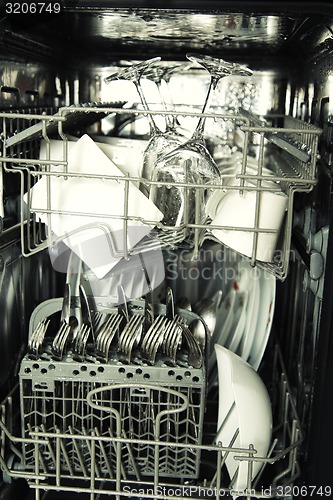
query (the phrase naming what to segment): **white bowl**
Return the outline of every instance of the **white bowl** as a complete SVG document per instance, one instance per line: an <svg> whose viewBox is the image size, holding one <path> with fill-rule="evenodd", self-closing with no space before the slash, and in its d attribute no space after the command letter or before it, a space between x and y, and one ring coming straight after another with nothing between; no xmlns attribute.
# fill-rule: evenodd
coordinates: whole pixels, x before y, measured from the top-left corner
<svg viewBox="0 0 333 500"><path fill-rule="evenodd" d="M225 462L230 478L235 478L232 488L234 492L233 497L241 496L247 488L250 461L246 460L249 455L247 451L251 444L257 452L253 457L265 458L269 449L272 433L272 410L268 392L262 380L252 367L236 354L221 346L215 345L218 366L219 384L218 429L216 443L221 442L222 446L229 446L238 428L239 432L232 446L236 448L244 449L244 452L229 452ZM263 466L263 462L257 461L252 461L252 468L251 481L255 478ZM243 456L245 460L235 460L235 456Z"/></svg>
<svg viewBox="0 0 333 500"><path fill-rule="evenodd" d="M237 165L242 165L243 159L243 152L239 151L237 151L228 156L218 159L216 159L216 164L221 171L226 167L230 166L237 167ZM246 162L247 166L251 166L256 167L258 164L258 160L251 156L247 156L246 158Z"/></svg>
<svg viewBox="0 0 333 500"><path fill-rule="evenodd" d="M278 192L262 191L258 193L254 190L248 191L244 190L241 192L237 190L227 191L221 198L216 208L218 213L213 217L211 225L223 227L212 229L212 234L225 245L246 256L251 257L254 251L255 218L258 204L259 204L258 235L255 254L255 258L260 261L269 262L273 260L274 253L287 206L288 199L287 195L282 192Z"/></svg>
<svg viewBox="0 0 333 500"><path fill-rule="evenodd" d="M234 158L234 162L221 169L221 174L222 184L221 188L215 188L211 193L206 203L205 211L207 216L213 219L218 211L220 203L225 195L232 190L234 191L233 187L241 187L241 179L237 176L241 174L242 166L241 159ZM254 159L250 157L248 157L246 169L246 175L255 176L252 178L244 180L244 185L254 188L259 185L255 177L258 175L258 165ZM267 188L267 191L274 189L279 189L279 185L270 179L273 175L272 171L264 167L263 166L261 173L265 178L261 179L260 188Z"/></svg>
<svg viewBox="0 0 333 500"><path fill-rule="evenodd" d="M241 179L236 176L241 175L242 171L242 167L241 163L236 165L232 166L222 169L221 174L222 181L223 185L232 185L236 186L240 185ZM265 179L261 179L261 186L269 186L268 182L273 182L269 178L274 175L272 171L264 167L263 167L260 174ZM254 176L254 177L259 175L258 170L258 166L250 165L246 165L245 175ZM247 179L252 182L256 182L256 179L251 177L251 179Z"/></svg>

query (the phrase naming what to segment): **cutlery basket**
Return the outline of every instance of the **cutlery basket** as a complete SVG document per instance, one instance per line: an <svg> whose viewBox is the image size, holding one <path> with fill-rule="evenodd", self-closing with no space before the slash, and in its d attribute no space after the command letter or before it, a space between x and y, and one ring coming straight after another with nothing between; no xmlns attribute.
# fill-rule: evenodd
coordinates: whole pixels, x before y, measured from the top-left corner
<svg viewBox="0 0 333 500"><path fill-rule="evenodd" d="M163 355L157 356L153 365L141 358L139 353L126 363L115 344L107 361L101 363L93 350L81 361L76 361L70 348L61 361L52 360L51 351L52 336L47 336L40 359L31 359L28 354L22 359L19 375L20 385L21 435L27 441L23 448L24 467L30 470L35 467L36 453L35 445L29 441L30 434L42 433L46 440L38 449L38 455L45 471L61 470L62 474L84 477L89 474L114 477L119 466L123 475L136 478L153 475L157 454L160 474L165 477L194 478L198 475L201 452L199 446L202 441L202 434L206 389L205 363L200 363L200 368L195 368L189 364L189 358L185 351L179 362L172 366ZM30 336L41 318L56 317L61 308L62 299L52 299L39 304L30 318ZM133 301L133 313L143 315L144 301ZM193 312L178 310L184 321L190 321L197 317ZM162 303L155 307L156 314L164 315L167 309ZM117 439L126 440L118 445ZM105 311L115 312L114 307ZM170 443L178 443L174 448Z"/></svg>

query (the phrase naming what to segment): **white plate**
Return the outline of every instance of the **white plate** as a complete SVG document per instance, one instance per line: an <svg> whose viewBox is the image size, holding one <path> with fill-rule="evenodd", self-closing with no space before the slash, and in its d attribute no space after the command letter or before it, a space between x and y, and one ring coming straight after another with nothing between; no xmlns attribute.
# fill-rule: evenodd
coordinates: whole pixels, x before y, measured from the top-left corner
<svg viewBox="0 0 333 500"><path fill-rule="evenodd" d="M233 324L227 340L226 340L224 344L226 348L230 349L230 350L235 353L242 339L247 318L247 309L248 295L248 291L241 292L237 291L236 294L236 298L234 304L234 313Z"/></svg>
<svg viewBox="0 0 333 500"><path fill-rule="evenodd" d="M260 293L259 310L255 334L249 356L247 362L256 370L258 369L264 353L270 335L274 312L275 305L276 283L276 278L270 273L260 269L260 280L259 278Z"/></svg>
<svg viewBox="0 0 333 500"><path fill-rule="evenodd" d="M241 265L241 271L242 276L241 280L246 280L246 285L249 295L247 306L246 324L243 337L239 346L237 352L243 359L247 360L250 353L256 330L259 309L260 293L260 285L259 281L260 271L257 267L252 267L249 262L243 261Z"/></svg>
<svg viewBox="0 0 333 500"><path fill-rule="evenodd" d="M97 135L92 137L96 142L102 151L109 156L116 165L123 171L134 177L140 177L142 169L143 159L144 152L147 146L148 142L147 140L132 139L120 137L112 137L100 135Z"/></svg>
<svg viewBox="0 0 333 500"><path fill-rule="evenodd" d="M147 141L135 140L102 136L97 136L93 138L94 142L109 159L120 169L123 174L128 174L132 177L139 177L142 168L143 154ZM64 141L60 140L49 140L50 158L52 161L63 160L64 156ZM42 160L46 159L47 144L44 138L41 142L39 158ZM69 152L73 148L79 139L72 136L68 136L67 147ZM133 182L138 188L139 182L133 181Z"/></svg>
<svg viewBox="0 0 333 500"><path fill-rule="evenodd" d="M88 135L84 135L75 144L68 153L68 172L75 174L80 174L80 177L49 176L50 182L50 207L53 213L48 217L44 210L48 208L47 187L47 180L45 175L32 187L31 210L37 213L40 219L47 224L48 228L79 256L98 277L104 277L122 257L124 249L124 223L122 219L124 215L125 183L108 177L112 174L120 179L124 178L124 174L101 150ZM163 214L157 208L133 183L129 182L128 197L128 215L139 219L129 221L126 229L128 250L132 248L144 237L149 233L154 225L163 218ZM52 171L64 172L61 166L53 166ZM84 177L93 174L104 176L102 178ZM150 224L142 224L141 219L149 219ZM66 214L56 213L65 210Z"/></svg>
<svg viewBox="0 0 333 500"><path fill-rule="evenodd" d="M257 451L257 457L266 457L271 440L272 430L272 411L267 389L259 376L244 360L229 350L217 345L215 346L218 366L219 394L218 417L218 430L215 442L221 442L224 447L229 445L238 428L239 433L233 445L234 448L248 449L251 443ZM246 458L246 453L239 452L229 452L225 462L230 478L236 478L233 487L234 492L232 496L236 498L243 495L247 486L249 471L249 462L245 460L235 460L235 456L242 456ZM252 466L252 480L258 474L264 463L253 461Z"/></svg>
<svg viewBox="0 0 333 500"><path fill-rule="evenodd" d="M227 339L231 329L233 321L234 313L234 304L236 297L236 290L232 287L225 298L222 301L219 308L217 309L216 318L216 324L211 340L211 351L208 366L208 375L212 374L215 370L216 366L216 355L214 347L215 343L222 345Z"/></svg>

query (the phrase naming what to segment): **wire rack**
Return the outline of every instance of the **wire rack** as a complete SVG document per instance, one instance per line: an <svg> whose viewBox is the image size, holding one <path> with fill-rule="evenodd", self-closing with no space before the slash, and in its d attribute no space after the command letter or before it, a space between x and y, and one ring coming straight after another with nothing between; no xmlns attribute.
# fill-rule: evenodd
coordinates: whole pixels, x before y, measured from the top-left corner
<svg viewBox="0 0 333 500"><path fill-rule="evenodd" d="M188 414L194 400L188 385L187 391L179 390L177 383L172 383L173 388L144 381L140 383L129 381L118 383L107 381L97 383L81 381L86 392L74 400L72 395L67 392L74 390L77 396L80 390L73 380L64 371L61 384L67 397L60 390L58 403L44 386L50 382L50 377L42 378L41 371L44 367L35 368L35 382L45 383L43 387L31 389L31 380L25 370L21 382L30 385L29 390L23 388L23 420L20 419L19 405L20 393L18 385L2 403L0 425L2 437L0 463L6 479L25 478L34 490L36 499L40 498L43 491L75 492L89 494L91 499L97 499L100 495L139 498L189 498L198 499L207 496L218 498L222 495L233 494L233 482L226 473L224 463L229 453L233 453L237 461L245 461L248 465L250 478L253 461L259 461L264 465L254 481L249 481L243 493L248 499L280 497L284 487L292 485L299 477L298 453L303 436L286 376L279 348L273 350L272 378L268 383L275 416L275 424L272 441L267 456L258 457L254 448L235 448L231 443L224 446L213 444L214 434L210 429L215 425L208 407L205 417L206 424L201 442L183 442L180 431L190 424L189 419L181 420L182 411ZM195 479L180 478L182 464L190 463L192 455L200 455L200 466ZM143 410L155 415L136 420L136 425L146 428L141 438L132 434L128 423ZM73 416L85 423L84 431L78 431L78 422L73 422L66 430L54 425L53 420L63 421L65 406L67 418L71 420ZM50 415L47 410L50 400L58 405ZM31 396L37 393L32 412L28 396L29 391ZM147 449L151 454L147 460L140 460L140 451L147 458ZM180 432L176 435L169 431L176 428ZM59 374L62 368L59 364L55 369ZM30 368L24 361L22 368ZM172 468L172 477L167 477Z"/></svg>
<svg viewBox="0 0 333 500"><path fill-rule="evenodd" d="M112 255L117 258L163 246L175 247L185 241L190 242L194 249L194 256L198 255L200 246L205 239L214 239L213 230L251 234L251 250L248 256L253 264L267 269L281 280L285 279L289 265L294 195L298 192L310 192L316 183L316 166L318 139L322 131L310 124L285 116L266 117L266 122L261 122L247 112L234 114L216 113L205 113L206 118L222 124L230 123L241 142L240 148L242 153L241 169L238 174L239 186L201 184L188 182L164 182L168 190L176 189L184 195L185 204L191 199L191 209L185 207L183 221L177 226L169 226L162 220L151 220L149 212L143 216L129 215L128 204L131 183L152 187L156 182L131 175L96 175L93 164L90 172L84 174L68 171L68 139L64 131L66 124L77 123L88 115L98 117L102 115L133 115L133 118L147 116L147 112L136 109L124 109L118 106L96 107L74 106L61 108L56 115L0 113L3 124L3 148L1 160L4 172L20 177L20 219L22 252L26 257L54 245L61 239L52 232L52 217L56 215L70 219L90 216L88 225L97 228L101 233L110 235L110 226L114 222L120 223L124 235L120 247L110 238L109 243ZM52 184L58 179L101 179L110 185L110 192L115 181L123 187L123 210L119 213L106 212L93 214L75 210L70 212L53 207L51 202ZM250 227L213 225L209 217L202 221L200 204L207 194L221 189L225 191L238 189L241 193L254 191L256 198L253 223ZM262 192L282 192L288 196L287 209L281 227L273 229L260 225L260 216L262 212ZM262 234L278 233L278 242L273 256L267 263L257 258L258 243ZM50 137L55 137L62 141L62 159L53 159L47 146L46 159L39 159L39 143L42 138L49 145ZM47 192L47 203L41 208L31 207L32 191L37 181L46 178ZM139 224L144 227L153 228L143 240L132 248L128 244L128 232L131 224ZM255 143L257 167L255 172L249 169L248 159ZM198 112L183 110L178 115L184 117L200 117ZM153 116L168 115L175 113L157 110L148 112ZM72 234L87 230L86 226L74 229ZM274 187L266 188L265 180L273 181ZM271 171L268 177L263 169L266 165ZM97 219L104 219L107 223L99 223ZM32 142L37 147L31 147ZM67 231L66 236L72 235Z"/></svg>
<svg viewBox="0 0 333 500"><path fill-rule="evenodd" d="M60 379L59 372L63 367L57 363L58 379L54 378L52 389L43 382L31 381L26 376L21 378L21 406L24 417L23 422L23 436L29 438L32 432L46 432L52 434L46 446L40 446L39 451L44 472L57 471L57 459L56 455L57 441L54 436L59 433L66 436L63 440L59 457L61 473L81 477L93 473L100 477L115 477L118 465L117 457L120 452L122 473L125 478L130 477L140 480L143 476L154 476L155 447L152 443L158 431L161 442L174 442L186 444L199 444L201 440L201 427L200 408L203 392L200 386L202 379L187 369L187 378L177 369L177 375L165 377L169 382L176 377L185 379L182 386L178 383L165 387L155 382L152 371L147 369L143 372L150 377L151 383L145 382L132 367L126 370L126 375L133 374L133 379L142 382L121 384L116 382L119 367L115 370L105 370L108 374L106 382L91 382L90 370L88 370L87 380L73 381L65 375L69 369L71 375L82 368L77 366L65 366L64 378ZM198 476L200 459L200 449L163 447L159 446L159 470L162 477L194 478ZM24 462L26 470L35 470L35 448L32 444L24 446ZM130 446L122 446L119 451L112 439L120 436L134 440ZM96 435L102 439L96 443L93 459L89 441L84 441L86 436ZM186 380L199 379L195 387L186 386ZM47 371L50 364L40 363L41 371ZM24 363L24 369L33 368Z"/></svg>

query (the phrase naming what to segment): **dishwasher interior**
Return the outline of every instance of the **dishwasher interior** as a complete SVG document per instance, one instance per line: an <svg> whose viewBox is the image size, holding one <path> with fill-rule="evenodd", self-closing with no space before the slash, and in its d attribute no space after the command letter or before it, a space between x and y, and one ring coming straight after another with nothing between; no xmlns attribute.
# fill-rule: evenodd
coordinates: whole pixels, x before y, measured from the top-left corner
<svg viewBox="0 0 333 500"><path fill-rule="evenodd" d="M327 258L331 244L332 92L333 11L328 3L225 3L171 2L168 8L150 2L128 2L126 7L113 1L48 2L46 11L33 12L28 3L4 4L0 25L1 65L0 286L1 498L120 498L204 498L208 497L279 498L330 496L329 462L324 458L329 447L330 411L325 406L331 390L330 374L333 364L331 335L332 301L331 264ZM183 156L167 170L168 143L158 152L152 138L171 138L171 153L179 146ZM153 144L154 169L147 176L144 168L147 148ZM215 70L220 78L208 87ZM232 397L236 400L227 408L222 404ZM173 142L176 129L183 142ZM229 62L221 74L221 59Z"/></svg>

